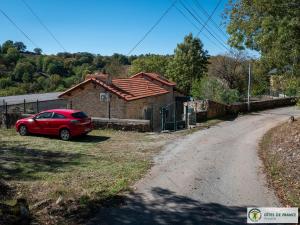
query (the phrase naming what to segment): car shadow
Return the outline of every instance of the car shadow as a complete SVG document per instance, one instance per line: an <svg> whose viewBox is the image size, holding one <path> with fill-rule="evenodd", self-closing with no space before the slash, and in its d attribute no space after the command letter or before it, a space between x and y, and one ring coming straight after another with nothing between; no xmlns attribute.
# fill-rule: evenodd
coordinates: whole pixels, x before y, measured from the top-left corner
<svg viewBox="0 0 300 225"><path fill-rule="evenodd" d="M104 136L88 135L83 136L74 137L69 141L76 142L81 142L96 143L105 141L109 139L110 139L110 137Z"/></svg>
<svg viewBox="0 0 300 225"><path fill-rule="evenodd" d="M72 137L68 142L88 143L99 143L107 140L111 138L106 136L89 135L85 135L84 136L80 136ZM42 137L47 139L60 140L60 138L56 136L52 136L40 134L31 134L28 136L37 137Z"/></svg>

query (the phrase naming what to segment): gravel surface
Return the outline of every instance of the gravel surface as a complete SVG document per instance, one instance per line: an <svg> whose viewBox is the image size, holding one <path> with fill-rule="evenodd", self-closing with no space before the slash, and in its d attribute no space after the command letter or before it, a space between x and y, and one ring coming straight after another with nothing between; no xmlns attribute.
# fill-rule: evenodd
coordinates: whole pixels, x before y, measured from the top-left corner
<svg viewBox="0 0 300 225"><path fill-rule="evenodd" d="M293 107L288 107L255 113L239 117L235 120L221 123L209 129L196 132L167 146L161 154L155 158L155 164L147 176L136 184L134 193L129 194L124 205L114 208L103 208L99 213L89 224L208 224L246 224L246 206L276 207L280 205L272 190L267 188L265 176L262 172L262 164L257 154L258 142L266 131L283 121L287 121L290 115L300 115L300 111Z"/></svg>

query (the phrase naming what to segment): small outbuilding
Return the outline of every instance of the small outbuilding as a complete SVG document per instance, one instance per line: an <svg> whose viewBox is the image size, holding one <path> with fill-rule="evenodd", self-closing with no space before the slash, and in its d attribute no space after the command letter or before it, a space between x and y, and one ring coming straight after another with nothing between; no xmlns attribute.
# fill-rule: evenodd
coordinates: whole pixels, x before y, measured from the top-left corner
<svg viewBox="0 0 300 225"><path fill-rule="evenodd" d="M161 126L161 120L162 108L167 108L180 109L184 108L176 103L176 99L183 95L176 90L176 83L172 82L157 74L153 73L146 73L142 72L127 78L121 78L113 79L109 74L98 73L87 75L86 80L62 93L59 97L67 100L69 108L78 109L84 111L92 117L127 119L146 119L151 121L151 126L153 130L158 130ZM164 117L169 117L169 121L173 115L173 118L182 116L180 115L175 116L175 111L173 112L169 111Z"/></svg>

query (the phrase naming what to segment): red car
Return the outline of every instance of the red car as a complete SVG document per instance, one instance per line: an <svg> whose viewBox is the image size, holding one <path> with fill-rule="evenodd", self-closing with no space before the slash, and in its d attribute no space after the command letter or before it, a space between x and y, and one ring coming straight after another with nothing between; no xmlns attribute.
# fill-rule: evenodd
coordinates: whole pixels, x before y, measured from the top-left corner
<svg viewBox="0 0 300 225"><path fill-rule="evenodd" d="M43 111L35 115L33 115L27 118L21 119L16 122L16 129L22 136L30 134L39 134L52 135L59 136L63 140L68 140L72 137L88 134L92 130L92 126L91 119L84 112L76 110L64 109L54 109L52 110Z"/></svg>

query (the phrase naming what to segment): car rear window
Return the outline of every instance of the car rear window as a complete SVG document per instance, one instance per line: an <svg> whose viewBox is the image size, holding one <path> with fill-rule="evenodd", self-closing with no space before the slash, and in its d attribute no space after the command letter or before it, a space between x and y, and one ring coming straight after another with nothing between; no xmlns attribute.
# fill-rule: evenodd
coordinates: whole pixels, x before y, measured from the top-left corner
<svg viewBox="0 0 300 225"><path fill-rule="evenodd" d="M73 113L72 116L75 118L83 119L89 117L83 112L75 112L77 113Z"/></svg>

